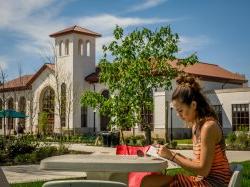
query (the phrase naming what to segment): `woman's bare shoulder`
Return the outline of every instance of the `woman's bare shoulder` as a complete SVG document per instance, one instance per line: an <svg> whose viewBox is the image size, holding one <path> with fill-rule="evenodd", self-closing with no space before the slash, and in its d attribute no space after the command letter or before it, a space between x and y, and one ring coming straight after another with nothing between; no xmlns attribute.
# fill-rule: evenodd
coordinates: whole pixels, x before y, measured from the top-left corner
<svg viewBox="0 0 250 187"><path fill-rule="evenodd" d="M203 126L201 130L201 134L206 134L204 135L213 136L217 141L218 139L217 143L220 139L221 135L221 130L218 123L214 120L208 120L210 121L206 121L203 125Z"/></svg>

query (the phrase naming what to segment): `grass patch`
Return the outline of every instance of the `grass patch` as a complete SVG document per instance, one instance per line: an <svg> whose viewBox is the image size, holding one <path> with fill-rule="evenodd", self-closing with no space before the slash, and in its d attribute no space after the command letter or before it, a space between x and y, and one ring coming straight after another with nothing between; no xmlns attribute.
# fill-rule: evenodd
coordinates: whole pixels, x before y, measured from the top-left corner
<svg viewBox="0 0 250 187"><path fill-rule="evenodd" d="M21 183L17 183L9 185L12 187L42 187L42 185L46 182L48 181L36 181L35 182ZM83 177L77 177L79 178L75 178L59 179L51 180L51 181L66 180L81 180L85 178Z"/></svg>
<svg viewBox="0 0 250 187"><path fill-rule="evenodd" d="M241 186L244 187L249 187L250 185L250 161L246 161L242 162L234 162L232 163L237 163L242 165L243 167L242 181Z"/></svg>
<svg viewBox="0 0 250 187"><path fill-rule="evenodd" d="M192 139L180 139L176 140L177 139L173 140L176 141L178 145L181 144L192 144Z"/></svg>
<svg viewBox="0 0 250 187"><path fill-rule="evenodd" d="M40 187L46 182L44 181L37 181L37 182L23 183L21 183L11 184L11 187Z"/></svg>

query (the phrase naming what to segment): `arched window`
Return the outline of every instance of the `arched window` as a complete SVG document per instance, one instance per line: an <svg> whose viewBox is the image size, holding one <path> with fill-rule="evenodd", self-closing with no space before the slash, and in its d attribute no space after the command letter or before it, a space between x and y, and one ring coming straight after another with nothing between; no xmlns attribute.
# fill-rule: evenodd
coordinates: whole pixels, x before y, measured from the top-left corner
<svg viewBox="0 0 250 187"><path fill-rule="evenodd" d="M7 104L8 109L9 109L13 110L14 108L14 102L13 98L9 98ZM8 124L7 122L8 126L8 129L13 129L14 125L13 127L14 122L13 118L8 118Z"/></svg>
<svg viewBox="0 0 250 187"><path fill-rule="evenodd" d="M48 133L51 134L53 132L54 128L54 119L55 101L55 94L54 90L50 87L46 87L44 91L42 92L41 99L41 105L40 112L43 112L47 114L48 126Z"/></svg>
<svg viewBox="0 0 250 187"><path fill-rule="evenodd" d="M4 109L3 108L3 102L1 98L0 100L0 110ZM2 123L2 118L0 118L0 129L4 128L2 127L3 121Z"/></svg>
<svg viewBox="0 0 250 187"><path fill-rule="evenodd" d="M59 44L59 56L62 56L62 49L63 41L60 41Z"/></svg>
<svg viewBox="0 0 250 187"><path fill-rule="evenodd" d="M63 83L61 85L61 107L60 105L61 109L61 126L64 127L66 126L66 85L67 84Z"/></svg>
<svg viewBox="0 0 250 187"><path fill-rule="evenodd" d="M86 44L86 54L89 58L90 54L90 41L87 41Z"/></svg>
<svg viewBox="0 0 250 187"><path fill-rule="evenodd" d="M78 55L83 56L83 41L80 39L78 42Z"/></svg>
<svg viewBox="0 0 250 187"><path fill-rule="evenodd" d="M26 114L26 101L25 97L21 97L19 101L19 111L25 114ZM18 129L23 130L25 129L25 119L19 119L19 123L20 127L18 127Z"/></svg>
<svg viewBox="0 0 250 187"><path fill-rule="evenodd" d="M65 42L65 55L69 55L69 41L68 38Z"/></svg>

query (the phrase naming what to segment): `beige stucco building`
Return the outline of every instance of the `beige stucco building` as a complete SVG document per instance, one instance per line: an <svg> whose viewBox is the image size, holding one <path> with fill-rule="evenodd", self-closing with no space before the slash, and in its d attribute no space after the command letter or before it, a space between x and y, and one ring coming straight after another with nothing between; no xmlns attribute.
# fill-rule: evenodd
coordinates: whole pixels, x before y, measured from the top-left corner
<svg viewBox="0 0 250 187"><path fill-rule="evenodd" d="M39 114L44 111L48 113L48 122L51 128L51 131L60 132L61 126L63 131L71 130L80 133L90 133L106 130L108 121L107 117L99 115L98 111L94 111L90 108L81 107L80 102L80 96L84 90L92 90L102 94L106 97L109 97L108 89L98 81L99 70L96 66L95 57L96 47L95 49L96 38L101 37L98 33L76 26L74 26L49 35L55 40L55 51L54 56L55 63L49 64L44 64L34 75L25 75L16 79L7 82L0 87L0 107L7 109L14 109L25 113L29 116L25 120L17 119L5 119L7 133L13 133L17 128L18 124L25 124L25 131L28 132L32 131L37 132ZM244 76L233 73L217 65L204 63L202 62L191 67L184 68L187 73L192 74L198 77L202 86L204 91L215 108L222 121L223 126L226 132L237 129L241 121L249 129L249 115L250 91L247 87L247 81ZM162 136L166 134L165 128L167 127L169 134L172 123L174 137L181 137L189 136L190 132L176 116L175 111L170 107L171 99L171 91L164 92L160 87L154 93L154 111L149 114L151 122L153 126L153 133ZM3 134L3 118L0 122L0 134ZM244 110L244 121L241 116L242 110ZM236 114L240 105L239 114ZM140 131L139 127L134 130ZM175 84L173 79L173 89ZM61 115L61 124L60 121L60 113Z"/></svg>

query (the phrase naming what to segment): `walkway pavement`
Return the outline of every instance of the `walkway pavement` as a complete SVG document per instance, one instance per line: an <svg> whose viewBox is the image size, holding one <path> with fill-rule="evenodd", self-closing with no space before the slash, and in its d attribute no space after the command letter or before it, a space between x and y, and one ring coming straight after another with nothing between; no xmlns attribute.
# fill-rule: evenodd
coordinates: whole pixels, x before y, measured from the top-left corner
<svg viewBox="0 0 250 187"><path fill-rule="evenodd" d="M6 166L2 167L5 174L7 178L10 183L18 183L36 181L49 180L56 179L77 178L84 177L87 175L83 172L78 172L48 171L43 171L39 170L39 165L20 165L18 166ZM90 152L94 152L91 154L115 154L115 148L104 147L88 146L81 144L71 144L73 145L69 145L69 149ZM228 151L227 154L228 158L230 162L250 160L250 151ZM192 151L190 150L177 150L177 152L179 152L184 155L188 157L192 157ZM173 168L176 166L170 165L169 168Z"/></svg>

